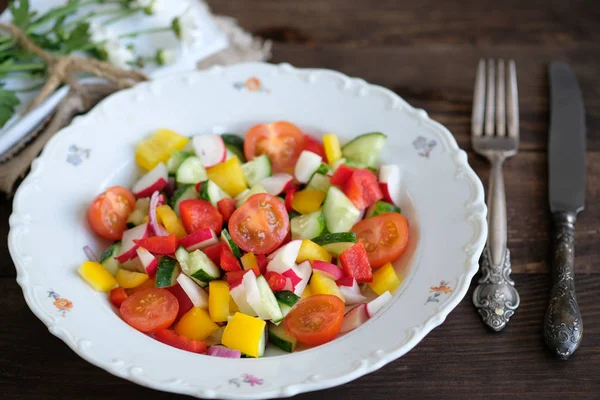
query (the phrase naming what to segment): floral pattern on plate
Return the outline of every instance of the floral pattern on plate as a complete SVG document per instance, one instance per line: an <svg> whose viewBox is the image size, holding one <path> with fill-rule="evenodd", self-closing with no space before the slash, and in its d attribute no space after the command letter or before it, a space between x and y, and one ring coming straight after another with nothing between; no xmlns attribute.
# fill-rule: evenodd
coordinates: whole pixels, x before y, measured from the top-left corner
<svg viewBox="0 0 600 400"><path fill-rule="evenodd" d="M239 388L240 387L245 383L246 384L253 387L255 386L259 386L263 384L263 379L257 377L251 374L244 374L239 378L233 378L229 380L229 385L234 385Z"/></svg>
<svg viewBox="0 0 600 400"><path fill-rule="evenodd" d="M62 317L66 317L66 315L73 307L73 303L69 300L65 298L60 297L60 295L53 290L51 288L48 292L48 297L54 299L53 305L57 308L58 312Z"/></svg>
<svg viewBox="0 0 600 400"><path fill-rule="evenodd" d="M440 303L439 298L442 294L447 295L453 292L453 289L449 286L449 282L442 280L439 286L431 286L429 291L432 293L427 299L428 300L424 303L427 304L431 302L435 302Z"/></svg>
<svg viewBox="0 0 600 400"><path fill-rule="evenodd" d="M260 79L256 77L251 77L243 82L239 81L234 83L233 87L239 90L245 90L249 92L261 92L270 93L270 90L264 87Z"/></svg>

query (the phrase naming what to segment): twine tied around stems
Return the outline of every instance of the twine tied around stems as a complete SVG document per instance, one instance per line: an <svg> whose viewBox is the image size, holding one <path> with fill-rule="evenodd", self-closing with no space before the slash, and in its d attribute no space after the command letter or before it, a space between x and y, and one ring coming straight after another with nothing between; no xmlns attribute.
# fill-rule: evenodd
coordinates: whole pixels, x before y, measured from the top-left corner
<svg viewBox="0 0 600 400"><path fill-rule="evenodd" d="M8 31L15 40L21 47L30 52L35 54L48 64L49 77L43 86L40 92L29 105L25 112L27 113L38 106L63 83L70 85L73 90L81 91L82 87L73 75L78 72L85 72L113 82L121 89L128 88L139 82L148 80L147 76L140 72L120 69L108 63L94 59L75 56L63 56L57 57L50 54L40 47L34 42L19 28L11 24L0 24L0 29Z"/></svg>

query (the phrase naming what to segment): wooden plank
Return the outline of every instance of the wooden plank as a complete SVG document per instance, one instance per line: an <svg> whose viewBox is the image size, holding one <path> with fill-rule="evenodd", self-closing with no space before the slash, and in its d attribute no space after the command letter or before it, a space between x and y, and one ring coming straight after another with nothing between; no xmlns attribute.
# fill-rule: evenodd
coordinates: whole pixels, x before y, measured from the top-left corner
<svg viewBox="0 0 600 400"><path fill-rule="evenodd" d="M597 300L596 289L600 284L600 274L577 276L578 295L585 326L583 343L577 353L567 363L553 359L546 349L541 336L542 323L547 300L549 280L546 275L519 275L515 278L522 297L522 304L506 330L499 334L488 331L481 322L470 301L472 290L441 326L432 331L417 347L400 359L367 376L338 388L297 396L298 399L364 398L375 399L417 398L422 399L515 399L591 399L590 394L600 392L600 382L597 378L600 362L600 304ZM20 289L13 279L0 279L0 307L4 312L4 321L10 322L0 325L0 341L3 345L0 355L0 385L4 399L37 400L63 399L68 395L85 393L86 398L145 399L185 398L150 390L113 376L85 362L56 337L52 336L30 311L24 301ZM224 379L229 377L220 372L214 378Z"/></svg>

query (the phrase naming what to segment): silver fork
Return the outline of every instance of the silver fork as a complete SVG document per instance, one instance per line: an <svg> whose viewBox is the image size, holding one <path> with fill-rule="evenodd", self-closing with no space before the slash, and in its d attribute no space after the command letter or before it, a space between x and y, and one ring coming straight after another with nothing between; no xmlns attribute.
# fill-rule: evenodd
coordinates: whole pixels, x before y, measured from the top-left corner
<svg viewBox="0 0 600 400"><path fill-rule="evenodd" d="M481 277L473 294L473 302L486 324L495 331L500 331L505 327L520 303L519 295L510 276L511 272L510 252L507 247L507 221L506 202L502 166L506 158L513 156L517 153L519 141L518 95L515 63L510 59L506 72L504 60L486 60L480 59L475 84L472 118L472 145L475 152L487 158L491 165L487 202L488 208L488 232L487 245L481 260Z"/></svg>

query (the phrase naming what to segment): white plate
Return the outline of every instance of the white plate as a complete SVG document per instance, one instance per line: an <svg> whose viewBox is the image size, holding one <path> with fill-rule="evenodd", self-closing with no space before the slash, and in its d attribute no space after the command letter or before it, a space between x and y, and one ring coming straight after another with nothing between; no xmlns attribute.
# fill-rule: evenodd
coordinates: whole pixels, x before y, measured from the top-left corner
<svg viewBox="0 0 600 400"><path fill-rule="evenodd" d="M113 95L56 135L49 143L16 194L10 223L9 246L28 305L50 330L86 360L118 376L155 389L208 398L248 398L281 397L339 385L380 368L413 348L427 333L440 324L465 295L476 270L487 232L482 184L468 164L466 153L459 149L449 130L429 119L423 110L414 109L391 91L333 71L297 69L290 66L249 63L156 80ZM163 126L187 135L211 132L244 132L255 123L283 119L295 122L309 134L337 133L344 142L364 132L380 131L389 135L382 157L384 162L398 164L402 172L402 209L411 226L410 248L395 265L405 279L391 303L362 327L326 345L296 353L256 359L231 360L192 354L164 345L126 325L113 310L104 293L96 293L77 275L76 269L85 259L82 247L89 243L97 253L107 244L97 240L87 227L85 213L89 202L106 187L117 184L130 185L137 174L133 150L138 140Z"/></svg>

